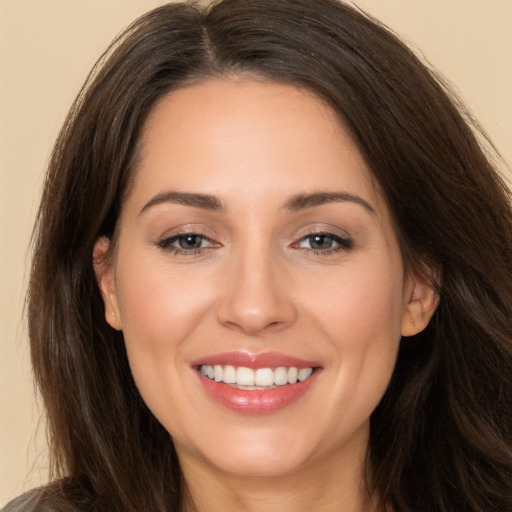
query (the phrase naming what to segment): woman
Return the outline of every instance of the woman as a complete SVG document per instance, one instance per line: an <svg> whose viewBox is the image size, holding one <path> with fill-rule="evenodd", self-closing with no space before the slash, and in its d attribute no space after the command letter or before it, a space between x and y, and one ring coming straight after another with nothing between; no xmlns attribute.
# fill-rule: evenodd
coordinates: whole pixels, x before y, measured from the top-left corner
<svg viewBox="0 0 512 512"><path fill-rule="evenodd" d="M511 336L512 332L512 216L509 191L480 146L465 114L440 83L396 37L360 12L334 0L224 0L203 8L190 4L169 4L145 15L121 36L94 70L67 119L52 156L38 220L28 307L33 366L48 415L55 479L48 486L9 506L7 510L291 510L510 511L512 502Z"/></svg>

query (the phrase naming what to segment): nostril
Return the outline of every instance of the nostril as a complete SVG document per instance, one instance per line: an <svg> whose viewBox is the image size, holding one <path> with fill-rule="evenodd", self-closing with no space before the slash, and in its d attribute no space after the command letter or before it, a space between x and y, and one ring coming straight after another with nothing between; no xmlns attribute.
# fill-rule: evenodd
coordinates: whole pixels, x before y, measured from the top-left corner
<svg viewBox="0 0 512 512"><path fill-rule="evenodd" d="M268 328L266 329L276 330L280 328L285 326L286 324L285 322L277 321L273 321L275 322L270 322L266 327Z"/></svg>

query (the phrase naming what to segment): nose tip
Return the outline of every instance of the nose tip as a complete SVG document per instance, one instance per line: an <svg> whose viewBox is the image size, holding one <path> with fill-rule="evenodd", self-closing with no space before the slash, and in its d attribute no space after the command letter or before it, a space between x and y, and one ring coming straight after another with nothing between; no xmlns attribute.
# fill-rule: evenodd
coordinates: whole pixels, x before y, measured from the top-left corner
<svg viewBox="0 0 512 512"><path fill-rule="evenodd" d="M228 327L241 331L248 335L255 336L264 331L274 331L284 327L290 323L282 319L278 320L262 311L254 308L248 308L243 314L233 315L228 319L221 322Z"/></svg>
<svg viewBox="0 0 512 512"><path fill-rule="evenodd" d="M264 332L280 330L292 324L296 317L296 310L292 299L287 291L284 275L276 276L276 271L269 268L262 269L253 267L231 273L231 278L226 284L218 307L217 316L220 323L232 329L236 329L249 335L256 336Z"/></svg>

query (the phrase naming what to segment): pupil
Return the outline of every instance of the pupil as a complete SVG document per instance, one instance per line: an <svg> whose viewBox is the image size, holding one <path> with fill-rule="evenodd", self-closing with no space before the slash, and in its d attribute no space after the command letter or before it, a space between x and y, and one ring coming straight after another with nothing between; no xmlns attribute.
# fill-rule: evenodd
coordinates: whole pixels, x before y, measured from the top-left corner
<svg viewBox="0 0 512 512"><path fill-rule="evenodd" d="M180 247L184 249L190 249L199 248L201 245L201 238L197 235L187 235L180 238L179 243Z"/></svg>
<svg viewBox="0 0 512 512"><path fill-rule="evenodd" d="M312 238L311 243L311 247L314 249L328 249L332 247L332 239L329 237L325 235L314 235Z"/></svg>

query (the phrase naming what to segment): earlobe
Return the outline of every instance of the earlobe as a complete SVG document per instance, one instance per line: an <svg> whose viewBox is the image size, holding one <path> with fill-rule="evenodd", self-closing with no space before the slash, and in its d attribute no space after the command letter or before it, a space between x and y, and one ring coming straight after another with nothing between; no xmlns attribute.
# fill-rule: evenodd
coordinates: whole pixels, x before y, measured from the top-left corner
<svg viewBox="0 0 512 512"><path fill-rule="evenodd" d="M402 336L412 336L424 330L427 326L435 312L439 301L439 296L433 283L429 282L423 277L413 274L408 277L404 291L404 302L402 318L401 331Z"/></svg>
<svg viewBox="0 0 512 512"><path fill-rule="evenodd" d="M118 306L114 276L113 270L108 258L110 246L110 241L107 237L101 236L95 243L93 251L93 266L99 288L105 307L105 317L108 324L116 330L122 330L122 325Z"/></svg>

